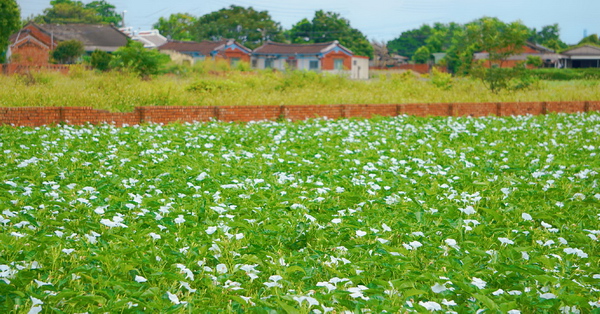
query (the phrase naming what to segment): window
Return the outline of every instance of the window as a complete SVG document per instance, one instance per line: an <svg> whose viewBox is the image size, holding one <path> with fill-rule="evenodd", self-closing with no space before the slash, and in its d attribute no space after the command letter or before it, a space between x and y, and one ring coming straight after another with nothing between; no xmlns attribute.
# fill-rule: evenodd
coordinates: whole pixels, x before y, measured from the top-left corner
<svg viewBox="0 0 600 314"><path fill-rule="evenodd" d="M230 60L231 66L235 66L242 60L239 58L230 58Z"/></svg>
<svg viewBox="0 0 600 314"><path fill-rule="evenodd" d="M295 59L287 59L286 62L287 67L290 69L296 69L297 67L297 60Z"/></svg>
<svg viewBox="0 0 600 314"><path fill-rule="evenodd" d="M318 70L319 68L319 61L317 60L310 60L309 63L309 70Z"/></svg>
<svg viewBox="0 0 600 314"><path fill-rule="evenodd" d="M337 59L334 59L334 69L337 70L343 70L344 68L344 59L339 58L335 58Z"/></svg>
<svg viewBox="0 0 600 314"><path fill-rule="evenodd" d="M273 61L275 60L271 59L265 59L265 68L273 68L273 63L274 63Z"/></svg>
<svg viewBox="0 0 600 314"><path fill-rule="evenodd" d="M258 60L256 59L252 59L252 66L253 68L257 68Z"/></svg>

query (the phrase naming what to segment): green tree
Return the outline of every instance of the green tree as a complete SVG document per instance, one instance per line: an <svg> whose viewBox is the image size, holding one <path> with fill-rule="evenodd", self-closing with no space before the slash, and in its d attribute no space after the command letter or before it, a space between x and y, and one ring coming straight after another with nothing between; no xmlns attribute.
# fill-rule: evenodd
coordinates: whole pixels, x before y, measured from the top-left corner
<svg viewBox="0 0 600 314"><path fill-rule="evenodd" d="M527 41L539 44L548 48L558 51L564 49L568 47L560 38L560 29L558 24L554 24L545 26L538 32L535 28L531 30L531 34Z"/></svg>
<svg viewBox="0 0 600 314"><path fill-rule="evenodd" d="M75 40L69 40L58 43L57 47L52 51L51 56L57 63L62 64L72 64L76 63L77 59L84 54L84 46L82 42Z"/></svg>
<svg viewBox="0 0 600 314"><path fill-rule="evenodd" d="M120 47L113 53L113 57L110 63L110 67L113 68L130 71L137 74L144 79L149 79L151 75L158 74L164 65L171 60L169 56L161 53L156 50L149 50L144 48L142 43L134 41L130 41L125 47Z"/></svg>
<svg viewBox="0 0 600 314"><path fill-rule="evenodd" d="M65 0L55 0L50 2L51 7L44 10L44 13L35 17L34 21L38 23L47 24L70 24L74 23L89 24L110 24L119 25L122 21L122 16L115 12L115 6L105 1L94 1L84 5L81 1Z"/></svg>
<svg viewBox="0 0 600 314"><path fill-rule="evenodd" d="M85 5L85 8L95 11L97 15L102 18L102 22L108 24L112 24L116 26L122 26L122 19L123 19L122 15L116 12L116 7L113 5L103 0L99 1L93 1Z"/></svg>
<svg viewBox="0 0 600 314"><path fill-rule="evenodd" d="M263 42L268 40L275 41L284 41L281 25L274 21L267 11L257 11L250 7L246 8L233 5L228 8L224 8L218 11L212 12L198 18L195 22L191 30L191 36L194 41L211 40L234 39L244 45L252 49L260 46Z"/></svg>
<svg viewBox="0 0 600 314"><path fill-rule="evenodd" d="M288 35L291 42L296 43L322 43L337 40L342 45L348 48L356 55L367 56L372 58L374 50L364 34L358 30L351 27L350 22L346 19L341 17L339 13L327 12L320 10L316 12L311 22L307 19L303 19L297 23L289 30Z"/></svg>
<svg viewBox="0 0 600 314"><path fill-rule="evenodd" d="M403 32L399 37L388 42L387 46L389 51L412 59L413 54L421 47L427 44L427 39L431 36L432 32L431 26L427 25L423 25L419 28Z"/></svg>
<svg viewBox="0 0 600 314"><path fill-rule="evenodd" d="M18 5L15 0L0 0L0 63L4 62L6 50L9 45L9 37L18 30L21 25L20 16L20 10Z"/></svg>
<svg viewBox="0 0 600 314"><path fill-rule="evenodd" d="M159 18L158 22L153 25L154 28L160 31L161 34L166 37L175 40L192 40L192 29L197 19L193 15L186 13L175 13L177 14L172 14L167 18Z"/></svg>
<svg viewBox="0 0 600 314"><path fill-rule="evenodd" d="M418 48L412 58L413 61L418 64L424 64L428 62L431 58L431 53L428 47L427 46L423 46L419 48Z"/></svg>
<svg viewBox="0 0 600 314"><path fill-rule="evenodd" d="M110 62L112 58L110 54L106 52L99 50L95 50L91 55L90 60L90 64L92 67L101 71L108 71L110 68Z"/></svg>
<svg viewBox="0 0 600 314"><path fill-rule="evenodd" d="M582 39L578 44L578 45L591 44L596 45L600 45L600 41L598 35L596 34L592 34Z"/></svg>

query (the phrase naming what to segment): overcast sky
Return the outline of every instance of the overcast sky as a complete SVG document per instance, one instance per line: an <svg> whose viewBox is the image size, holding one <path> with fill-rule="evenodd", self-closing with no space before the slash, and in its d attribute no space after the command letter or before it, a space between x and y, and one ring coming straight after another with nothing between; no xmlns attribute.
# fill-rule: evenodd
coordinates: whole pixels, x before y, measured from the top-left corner
<svg viewBox="0 0 600 314"><path fill-rule="evenodd" d="M303 18L313 18L315 10L335 11L351 22L352 27L359 29L370 39L389 41L397 37L404 31L417 28L423 24L444 23L452 22L465 23L484 16L497 17L505 22L520 20L527 26L539 29L543 26L558 23L561 30L561 39L569 44L574 44L583 38L585 31L588 35L600 32L600 0L410 0L351 0L339 1L317 0L253 0L237 1L213 0L174 0L170 1L148 0L107 0L115 6L118 12L126 11L125 22L136 30L148 30L161 17L167 17L173 13L190 13L196 16L200 16L233 4L246 7L251 6L258 10L267 10L275 21L280 22L283 27L287 29ZM50 0L18 0L23 18L42 13L44 9L50 7ZM93 0L82 0L85 4Z"/></svg>

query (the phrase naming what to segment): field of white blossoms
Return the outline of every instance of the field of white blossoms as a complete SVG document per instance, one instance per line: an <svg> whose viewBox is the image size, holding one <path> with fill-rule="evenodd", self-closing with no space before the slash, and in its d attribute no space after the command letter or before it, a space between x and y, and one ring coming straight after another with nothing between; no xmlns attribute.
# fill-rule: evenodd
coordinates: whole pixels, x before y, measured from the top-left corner
<svg viewBox="0 0 600 314"><path fill-rule="evenodd" d="M118 128L109 125L26 128L0 126L0 312L34 313L249 312L267 313L422 312L498 313L587 313L600 311L600 186L600 113L496 118L419 118L405 116L367 120L313 120L302 122L212 123L137 126Z"/></svg>

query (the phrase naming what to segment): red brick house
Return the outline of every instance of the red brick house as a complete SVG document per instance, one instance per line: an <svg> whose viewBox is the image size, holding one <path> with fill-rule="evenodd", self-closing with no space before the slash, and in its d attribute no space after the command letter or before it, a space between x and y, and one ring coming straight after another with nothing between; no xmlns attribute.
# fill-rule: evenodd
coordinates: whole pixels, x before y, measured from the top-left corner
<svg viewBox="0 0 600 314"><path fill-rule="evenodd" d="M233 65L239 62L245 62L250 63L251 50L233 40L223 40L219 41L204 41L200 42L184 41L170 41L158 47L160 52L171 55L172 61L192 64L198 61L204 60L208 58L215 60L221 59L229 61Z"/></svg>
<svg viewBox="0 0 600 314"><path fill-rule="evenodd" d="M498 66L505 68L512 68L527 61L527 58L531 56L540 57L543 62L543 67L554 67L559 68L564 66L561 60L565 57L556 53L552 50L543 46L531 43L527 43L522 49L521 53L510 56L505 60L502 61ZM489 52L480 52L474 54L474 59L483 61L485 66L490 67L492 63L488 60L489 56Z"/></svg>
<svg viewBox="0 0 600 314"><path fill-rule="evenodd" d="M332 42L309 44L291 44L268 42L255 49L252 54L252 66L259 69L273 68L283 70L286 68L322 71L347 70L352 69L352 64L353 52L336 41Z"/></svg>
<svg viewBox="0 0 600 314"><path fill-rule="evenodd" d="M14 63L34 65L48 65L50 52L55 48L59 42L69 40L77 40L82 42L87 53L90 53L97 49L108 52L113 52L117 49L127 44L128 37L123 33L111 25L69 24L60 25L56 24L37 24L30 22L26 26L10 37L10 44L7 51L7 59L9 63Z"/></svg>

